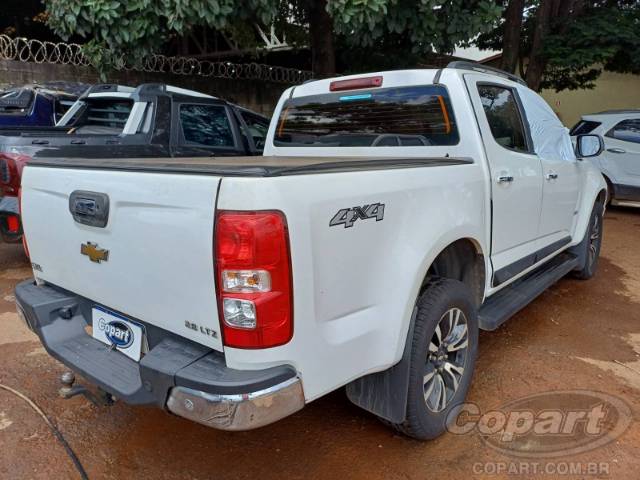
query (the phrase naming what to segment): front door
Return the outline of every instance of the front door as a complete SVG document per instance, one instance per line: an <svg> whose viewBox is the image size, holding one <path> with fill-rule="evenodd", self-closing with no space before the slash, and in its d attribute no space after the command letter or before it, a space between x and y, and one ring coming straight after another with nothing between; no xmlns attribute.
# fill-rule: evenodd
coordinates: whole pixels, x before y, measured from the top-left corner
<svg viewBox="0 0 640 480"><path fill-rule="evenodd" d="M494 270L493 285L498 286L534 264L538 237L542 197L542 167L540 159L534 154L517 91L510 83L501 83L495 79L477 74L466 74L465 78L478 120L492 177L492 248L491 257Z"/></svg>
<svg viewBox="0 0 640 480"><path fill-rule="evenodd" d="M579 162L575 157L569 133L548 104L533 91L523 89L521 93L524 111L529 123L535 150L542 163L543 184L541 217L540 218L538 251L536 261L539 261L570 243L577 214L580 175Z"/></svg>

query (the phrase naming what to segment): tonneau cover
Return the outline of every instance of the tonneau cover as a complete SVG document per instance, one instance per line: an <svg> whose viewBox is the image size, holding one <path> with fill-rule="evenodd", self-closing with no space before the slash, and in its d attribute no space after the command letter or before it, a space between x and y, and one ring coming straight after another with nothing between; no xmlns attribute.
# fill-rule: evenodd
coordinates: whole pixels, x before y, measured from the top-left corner
<svg viewBox="0 0 640 480"><path fill-rule="evenodd" d="M34 158L28 165L63 168L113 170L125 170L164 173L184 173L229 176L269 177L275 176L365 170L426 167L470 164L474 161L469 158L437 157L427 158L350 157L295 157L273 156L266 157L245 156L239 157L157 158L88 159L78 158Z"/></svg>

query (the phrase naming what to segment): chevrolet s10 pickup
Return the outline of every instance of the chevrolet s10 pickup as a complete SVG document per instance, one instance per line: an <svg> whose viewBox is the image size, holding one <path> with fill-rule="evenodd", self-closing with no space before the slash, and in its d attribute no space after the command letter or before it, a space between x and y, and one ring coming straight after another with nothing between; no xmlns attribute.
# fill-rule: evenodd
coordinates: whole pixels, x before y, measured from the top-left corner
<svg viewBox="0 0 640 480"><path fill-rule="evenodd" d="M443 433L468 393L477 354L479 330L494 330L565 275L588 280L597 270L607 186L599 170L583 158L601 153L602 138L592 135L577 136L575 151L567 131L544 100L515 77L480 65L456 62L443 69L394 71L317 80L285 90L270 124L262 157L158 158L125 159L35 158L24 167L21 198L24 229L35 278L16 286L18 310L50 354L110 396L132 404L151 404L205 425L228 430L253 429L286 417L323 395L345 386L349 399L409 436L427 440Z"/></svg>

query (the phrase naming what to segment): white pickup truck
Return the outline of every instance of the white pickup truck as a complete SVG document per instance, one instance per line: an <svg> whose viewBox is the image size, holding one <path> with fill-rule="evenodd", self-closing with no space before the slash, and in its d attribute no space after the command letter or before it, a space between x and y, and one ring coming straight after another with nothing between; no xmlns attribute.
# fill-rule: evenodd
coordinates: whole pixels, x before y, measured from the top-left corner
<svg viewBox="0 0 640 480"><path fill-rule="evenodd" d="M132 404L152 404L208 426L230 430L252 429L281 419L327 393L345 386L349 399L407 434L424 440L441 434L467 395L477 352L479 329L493 330L569 272L583 280L595 274L601 242L606 185L598 169L581 158L599 154L603 141L596 135L578 136L575 155L568 133L544 101L513 76L472 64L456 63L439 70L394 71L313 81L285 90L274 112L263 157L156 159L34 159L24 170L21 199L25 233L35 279L16 286L18 309L51 355L112 396Z"/></svg>

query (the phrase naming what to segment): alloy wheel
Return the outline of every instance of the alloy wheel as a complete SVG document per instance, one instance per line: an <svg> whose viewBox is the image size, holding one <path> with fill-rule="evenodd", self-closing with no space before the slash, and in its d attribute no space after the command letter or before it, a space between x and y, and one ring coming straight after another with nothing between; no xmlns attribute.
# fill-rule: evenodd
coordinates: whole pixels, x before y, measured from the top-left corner
<svg viewBox="0 0 640 480"><path fill-rule="evenodd" d="M427 358L423 380L423 387L424 397L427 407L433 412L440 412L448 406L457 391L464 372L468 354L468 324L466 316L461 309L454 307L446 311L440 318L428 347Z"/></svg>

